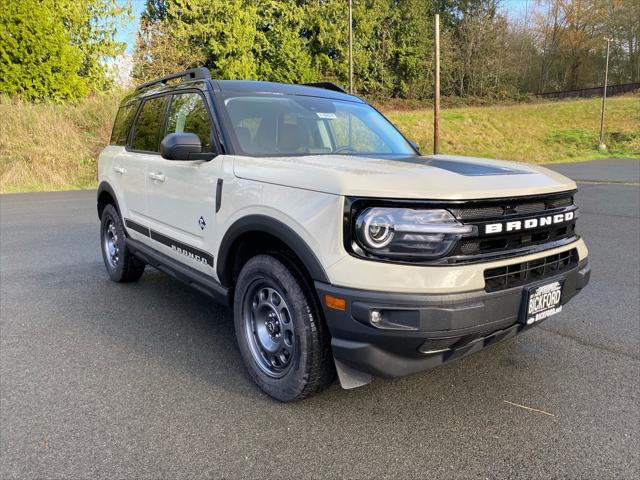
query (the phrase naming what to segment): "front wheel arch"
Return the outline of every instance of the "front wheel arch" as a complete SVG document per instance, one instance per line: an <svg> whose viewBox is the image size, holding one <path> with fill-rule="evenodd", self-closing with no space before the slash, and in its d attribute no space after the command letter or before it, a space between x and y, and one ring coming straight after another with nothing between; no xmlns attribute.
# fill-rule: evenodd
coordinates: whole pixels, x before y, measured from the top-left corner
<svg viewBox="0 0 640 480"><path fill-rule="evenodd" d="M276 238L292 251L299 260L311 279L326 283L330 283L327 275L320 261L310 247L292 228L280 221L264 215L249 215L238 220L227 229L218 251L216 270L219 281L224 285L229 287L233 286L235 269L234 260L243 238L253 234L260 235L266 234Z"/></svg>

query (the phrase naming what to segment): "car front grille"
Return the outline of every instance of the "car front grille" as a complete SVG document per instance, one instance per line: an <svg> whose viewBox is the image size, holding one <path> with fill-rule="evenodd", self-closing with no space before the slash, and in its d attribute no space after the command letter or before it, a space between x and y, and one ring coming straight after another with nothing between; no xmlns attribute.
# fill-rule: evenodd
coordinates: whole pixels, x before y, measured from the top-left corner
<svg viewBox="0 0 640 480"><path fill-rule="evenodd" d="M545 198L530 200L506 199L501 199L483 202L477 206L465 206L451 210L454 215L459 219L463 221L467 220L476 220L497 219L511 217L515 215L525 215L542 214L549 210L552 210L573 205L573 192L557 195L552 195Z"/></svg>
<svg viewBox="0 0 640 480"><path fill-rule="evenodd" d="M532 198L519 198L489 200L467 203L450 210L462 224L477 225L478 231L477 235L461 238L447 255L446 263L469 263L486 261L497 258L505 258L563 245L577 239L575 228L575 212L573 219L564 223L537 228L491 234L482 234L483 224L497 222L501 223L513 220L523 220L544 216L550 216L560 213L578 210L574 204L573 191Z"/></svg>
<svg viewBox="0 0 640 480"><path fill-rule="evenodd" d="M578 263L578 254L576 248L567 251L526 262L516 263L506 266L488 269L484 271L485 287L485 291L489 292L493 292L524 285L548 278L575 268Z"/></svg>
<svg viewBox="0 0 640 480"><path fill-rule="evenodd" d="M570 224L561 227L548 229L543 229L530 232L524 232L487 238L464 239L460 241L456 249L458 254L465 255L473 255L504 251L509 251L530 246L542 245L546 243L558 241L573 235L575 228L575 224Z"/></svg>

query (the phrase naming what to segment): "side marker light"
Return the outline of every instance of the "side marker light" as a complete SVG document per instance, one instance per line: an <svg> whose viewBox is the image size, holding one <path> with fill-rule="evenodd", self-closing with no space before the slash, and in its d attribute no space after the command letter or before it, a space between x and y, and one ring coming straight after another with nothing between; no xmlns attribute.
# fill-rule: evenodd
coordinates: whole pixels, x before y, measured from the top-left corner
<svg viewBox="0 0 640 480"><path fill-rule="evenodd" d="M342 298L336 297L325 293L324 298L325 305L329 308L342 311L346 311L346 300Z"/></svg>

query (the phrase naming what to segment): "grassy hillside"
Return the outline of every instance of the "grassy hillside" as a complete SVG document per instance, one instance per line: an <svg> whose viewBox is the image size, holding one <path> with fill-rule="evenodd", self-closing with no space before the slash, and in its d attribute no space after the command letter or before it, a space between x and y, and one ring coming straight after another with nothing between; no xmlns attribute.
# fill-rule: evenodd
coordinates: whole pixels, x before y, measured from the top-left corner
<svg viewBox="0 0 640 480"><path fill-rule="evenodd" d="M640 95L610 98L608 102L606 144L610 147L607 153L599 153L596 148L598 142L600 101L596 99L500 106L451 108L442 111L441 132L441 153L482 156L538 163L588 159L612 156L640 156ZM0 192L55 190L96 187L96 156L108 140L117 105L117 98L97 96L75 105L37 105L0 99ZM425 154L432 151L432 113L431 109L401 110L391 106L381 109L410 138L417 141Z"/></svg>
<svg viewBox="0 0 640 480"><path fill-rule="evenodd" d="M100 151L108 142L118 102L116 98L105 96L97 96L85 100L78 104L54 105L33 104L0 98L0 192L40 191L96 187L96 158Z"/></svg>
<svg viewBox="0 0 640 480"><path fill-rule="evenodd" d="M640 156L640 95L613 97L607 100L605 143L608 147L608 152L598 152L601 99L572 100L504 106L454 108L442 110L440 152L444 153L496 158L536 163L583 160L615 156ZM407 137L418 142L423 152L432 153L433 123L432 110L417 110L407 111L382 109Z"/></svg>

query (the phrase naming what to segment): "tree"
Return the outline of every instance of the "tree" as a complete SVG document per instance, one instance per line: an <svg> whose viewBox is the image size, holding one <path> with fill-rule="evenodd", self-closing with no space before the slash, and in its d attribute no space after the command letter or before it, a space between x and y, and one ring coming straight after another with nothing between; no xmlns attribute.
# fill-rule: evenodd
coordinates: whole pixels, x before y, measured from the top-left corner
<svg viewBox="0 0 640 480"><path fill-rule="evenodd" d="M112 84L106 74L107 61L123 51L125 45L115 41L116 23L127 11L113 0L0 0L0 93L19 96L31 100L48 100L57 101L79 98L91 90L105 90Z"/></svg>
<svg viewBox="0 0 640 480"><path fill-rule="evenodd" d="M297 6L295 1L269 0L255 0L254 3L257 14L254 54L257 62L257 74L258 78L290 83L301 83L315 80L318 75L312 63L311 55L306 40L302 35L304 20L304 14L301 8Z"/></svg>
<svg viewBox="0 0 640 480"><path fill-rule="evenodd" d="M301 0L299 3L303 13L303 25L301 33L309 50L314 68L318 73L318 78L344 85L348 84L348 56L347 35L348 29L347 4L345 0Z"/></svg>
<svg viewBox="0 0 640 480"><path fill-rule="evenodd" d="M611 47L610 76L612 83L640 82L640 2L633 0L612 0L609 4L604 28L607 36L612 39Z"/></svg>
<svg viewBox="0 0 640 480"><path fill-rule="evenodd" d="M16 2L9 0L0 0L0 9L3 13L0 18L0 93L12 96L16 95L29 100L41 100L45 99L60 100L75 98L86 94L88 86L86 80L77 75L82 66L82 53L69 44L70 38L62 22L52 14L54 4L53 0L44 0L40 2Z"/></svg>
<svg viewBox="0 0 640 480"><path fill-rule="evenodd" d="M375 99L394 97L422 99L431 97L433 90L433 16L439 12L442 24L442 92L446 95L492 97L516 97L524 93L550 89L581 88L600 84L603 59L603 35L613 37L610 71L612 79L622 82L640 78L639 15L640 3L636 0L532 0L524 16L509 17L504 7L506 0L354 0L354 87L356 92ZM135 56L135 77L141 81L185 68L205 65L218 78L257 79L297 83L315 80L333 81L346 86L348 79L348 0L147 0Z"/></svg>
<svg viewBox="0 0 640 480"><path fill-rule="evenodd" d="M198 66L207 66L215 77L231 79L259 79L288 82L303 82L315 79L316 75L305 39L302 34L303 12L294 0L166 0L162 2L156 0L148 2L136 48L136 68L134 74L138 80L145 80L160 73Z"/></svg>

